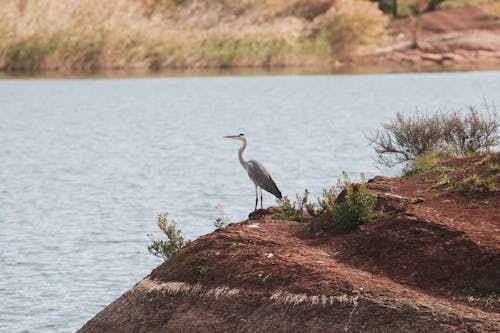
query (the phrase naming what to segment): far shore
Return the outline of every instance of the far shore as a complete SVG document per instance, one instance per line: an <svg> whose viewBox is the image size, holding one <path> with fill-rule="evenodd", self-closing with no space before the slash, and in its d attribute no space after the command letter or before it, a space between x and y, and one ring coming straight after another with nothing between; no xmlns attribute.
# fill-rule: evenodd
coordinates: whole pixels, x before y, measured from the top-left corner
<svg viewBox="0 0 500 333"><path fill-rule="evenodd" d="M425 62L419 63L392 63L386 59L370 57L351 62L342 66L336 65L317 67L313 66L301 67L294 66L286 67L243 67L221 68L167 68L153 71L147 68L125 69L104 68L99 70L89 71L67 71L49 70L8 72L0 71L0 80L11 79L81 79L92 78L103 79L173 77L203 77L226 76L283 76L306 75L363 75L376 74L419 73L460 72L485 71L500 71L500 63L490 62L484 62L443 65Z"/></svg>
<svg viewBox="0 0 500 333"><path fill-rule="evenodd" d="M335 8L330 3L312 12L298 11L296 1L263 17L261 12L268 10L264 5L254 4L235 17L234 8L208 9L194 2L186 6L165 5L165 8L152 8L151 20L147 16L146 7L135 7L133 23L120 21L115 16L132 9L130 4L120 8L106 5L105 9L87 8L92 14L88 19L87 28L80 26L77 19L64 11L57 14L69 21L59 26L50 24L52 19L39 12L40 8L25 7L16 9L10 8L12 23L0 28L4 33L0 40L0 78L47 77L59 78L96 76L102 77L188 76L237 75L351 74L491 70L500 70L500 18L488 18L484 9L478 6L465 6L442 10L431 11L416 17L390 19L381 13L374 4L363 3L362 7ZM332 26L329 20L348 17L354 17L347 27ZM208 30L186 19L203 21L211 18L211 22L204 22ZM361 21L364 31L350 32ZM108 23L102 27L93 23L101 21ZM22 31L25 26L35 30ZM64 24L70 24L73 30L69 30ZM357 39L370 41L354 43ZM32 17L45 17L41 21Z"/></svg>

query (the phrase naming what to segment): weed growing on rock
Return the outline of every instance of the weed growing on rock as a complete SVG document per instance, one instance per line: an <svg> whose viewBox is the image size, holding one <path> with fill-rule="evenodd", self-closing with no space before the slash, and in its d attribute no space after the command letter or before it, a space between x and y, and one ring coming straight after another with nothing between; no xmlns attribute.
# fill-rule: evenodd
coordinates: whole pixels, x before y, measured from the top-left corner
<svg viewBox="0 0 500 333"><path fill-rule="evenodd" d="M166 240L158 240L154 239L152 235L148 235L152 243L148 247L149 252L154 255L162 258L166 261L174 254L189 242L185 240L181 230L176 228L176 222L172 220L172 222L168 222L168 213L160 213L157 217L156 223L162 232L167 238Z"/></svg>

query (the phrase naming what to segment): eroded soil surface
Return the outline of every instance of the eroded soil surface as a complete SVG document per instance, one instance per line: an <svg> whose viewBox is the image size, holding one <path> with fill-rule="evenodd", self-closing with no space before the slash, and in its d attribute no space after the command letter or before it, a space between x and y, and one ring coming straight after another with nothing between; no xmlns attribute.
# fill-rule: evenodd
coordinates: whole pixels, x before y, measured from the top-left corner
<svg viewBox="0 0 500 333"><path fill-rule="evenodd" d="M278 208L262 210L256 218L231 225L199 238L157 268L144 281L156 286L147 290L136 287L104 310L83 328L81 332L114 331L123 316L130 316L126 309L134 309L136 318L151 317L159 323L148 331L205 331L203 327L222 332L236 331L240 332L273 330L299 332L305 328L295 323L298 306L315 318L304 319L310 332L325 332L334 327L345 330L373 332L383 331L428 332L500 332L500 307L498 297L500 286L500 210L499 173L488 166L493 162L498 163L500 154L490 156L479 156L446 162L438 170L422 176L397 178L376 177L368 182L368 190L378 198L378 208L384 212L384 217L369 221L347 234L332 234L324 221L297 222L274 219L273 214ZM174 281L211 290L224 290L233 297L202 305L192 300L193 294L159 290ZM163 313L159 320L152 307L152 302L177 304L185 309L179 312L178 307ZM473 174L485 183L479 183L470 191L459 190L466 179ZM348 307L321 301L322 297L348 298ZM283 292L294 296L298 301L282 300L283 306L276 305ZM208 316L197 326L192 320L194 308L199 316ZM235 319L244 320L245 324L234 324ZM251 316L259 310L259 319ZM144 301L145 293L150 301ZM216 314L213 306L219 307Z"/></svg>

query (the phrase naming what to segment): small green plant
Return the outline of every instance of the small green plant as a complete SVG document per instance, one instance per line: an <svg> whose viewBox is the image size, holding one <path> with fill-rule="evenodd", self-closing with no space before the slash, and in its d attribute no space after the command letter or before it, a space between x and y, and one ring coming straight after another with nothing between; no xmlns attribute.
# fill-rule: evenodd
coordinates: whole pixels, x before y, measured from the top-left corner
<svg viewBox="0 0 500 333"><path fill-rule="evenodd" d="M160 240L154 239L152 235L148 235L152 243L148 247L148 251L152 254L156 256L160 257L166 261L190 241L185 241L185 240L181 230L176 228L176 222L172 220L172 222L168 222L168 213L160 213L157 217L156 223L162 232L167 238L166 240Z"/></svg>
<svg viewBox="0 0 500 333"><path fill-rule="evenodd" d="M219 215L218 215L212 223L213 225L216 229L220 229L224 227L227 223L227 217L225 212L224 207L222 203L218 203L215 207Z"/></svg>
<svg viewBox="0 0 500 333"><path fill-rule="evenodd" d="M333 221L337 229L342 232L350 231L363 222L363 221L382 216L374 211L377 202L376 198L367 191L366 186L366 180L364 174L361 172L361 183L354 187L349 178L347 173L343 172L343 182L339 181L337 187L341 192L339 194L333 208ZM339 200L341 196L343 196L343 200Z"/></svg>
<svg viewBox="0 0 500 333"><path fill-rule="evenodd" d="M306 189L303 196L296 195L296 199L293 203L286 195L281 199L277 200L280 207L281 207L281 211L273 215L274 218L279 219L297 221L304 221L315 215L315 208L314 204L308 202L309 191ZM310 215L304 215L304 207Z"/></svg>

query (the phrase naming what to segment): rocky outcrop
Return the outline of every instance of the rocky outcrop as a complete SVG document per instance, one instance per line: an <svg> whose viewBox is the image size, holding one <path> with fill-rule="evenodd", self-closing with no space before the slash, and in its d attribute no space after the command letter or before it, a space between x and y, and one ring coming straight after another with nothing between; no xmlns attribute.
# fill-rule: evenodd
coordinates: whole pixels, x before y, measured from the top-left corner
<svg viewBox="0 0 500 333"><path fill-rule="evenodd" d="M383 217L367 222L348 234L334 235L319 226L317 221L299 222L273 219L275 208L262 211L260 217L231 225L195 240L94 317L78 332L335 332L340 331L363 332L498 332L500 328L500 304L498 297L500 282L499 217L500 196L498 191L478 191L464 194L441 184L441 171L418 177L394 178L376 177L368 183L368 188L378 199L378 206L386 213ZM474 157L445 163L448 178L459 182L472 173L490 175L484 157Z"/></svg>
<svg viewBox="0 0 500 333"><path fill-rule="evenodd" d="M383 44L373 48L368 48L359 56L352 59L351 65L364 66L377 66L396 71L423 70L464 69L496 69L500 64L500 21L486 17L486 13L480 7L464 6L446 10L435 11L422 14L419 18L417 25L417 18L407 18L393 21L389 33L385 36Z"/></svg>

